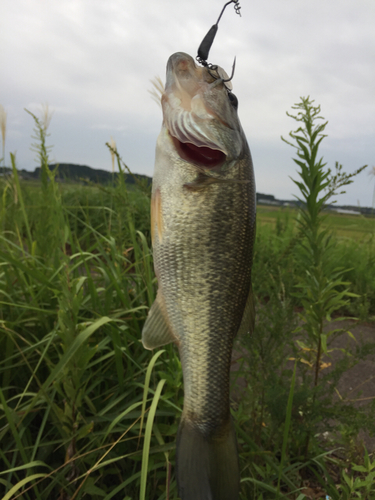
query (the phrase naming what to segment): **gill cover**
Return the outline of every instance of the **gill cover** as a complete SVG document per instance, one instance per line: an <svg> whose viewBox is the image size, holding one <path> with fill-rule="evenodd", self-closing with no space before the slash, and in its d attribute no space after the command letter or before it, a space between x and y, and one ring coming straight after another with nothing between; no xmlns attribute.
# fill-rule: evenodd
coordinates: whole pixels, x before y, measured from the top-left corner
<svg viewBox="0 0 375 500"><path fill-rule="evenodd" d="M224 84L222 78L217 77L225 71L217 69L214 73L205 67L198 67L191 56L182 52L177 52L169 58L167 66L167 77L165 89L162 98L164 124L174 143L175 149L181 158L199 167L216 171L220 171L224 164L228 165L233 159L237 159L240 155L244 144L244 138L237 114L237 100Z"/></svg>

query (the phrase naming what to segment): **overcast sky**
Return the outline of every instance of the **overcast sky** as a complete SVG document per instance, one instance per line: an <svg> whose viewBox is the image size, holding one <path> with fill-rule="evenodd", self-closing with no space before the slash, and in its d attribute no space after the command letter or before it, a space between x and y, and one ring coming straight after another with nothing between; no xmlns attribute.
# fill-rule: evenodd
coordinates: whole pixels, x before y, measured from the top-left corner
<svg viewBox="0 0 375 500"><path fill-rule="evenodd" d="M225 1L219 0L1 0L0 5L0 101L7 113L6 153L16 152L18 167L33 170L37 165L30 150L33 122L24 107L39 115L41 104L47 103L54 112L49 130L52 161L76 163L107 170L111 169L110 155L105 143L113 137L124 160L135 173L153 174L155 142L161 126L161 110L149 96L150 79L159 74L164 81L167 58L174 52L183 51L195 57L200 42L219 14ZM236 16L232 6L228 6L219 25L219 29L208 60L223 67L230 73L234 56L238 56L233 89L239 100L239 115L252 152L258 192L272 194L279 198L290 199L297 192L289 176L296 178L293 149L281 141L297 124L285 114L301 96L309 96L322 107L321 114L329 121L320 153L331 168L337 160L348 173L365 164L370 165L338 200L340 204L371 206L375 177L368 174L375 164L375 0L240 0L242 17Z"/></svg>

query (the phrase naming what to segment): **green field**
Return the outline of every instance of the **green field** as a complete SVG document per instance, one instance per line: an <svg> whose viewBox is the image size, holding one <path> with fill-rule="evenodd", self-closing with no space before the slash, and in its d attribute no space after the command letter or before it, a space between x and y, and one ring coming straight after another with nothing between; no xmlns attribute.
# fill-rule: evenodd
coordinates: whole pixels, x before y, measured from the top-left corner
<svg viewBox="0 0 375 500"><path fill-rule="evenodd" d="M59 183L59 191L64 203L65 209L75 211L85 209L95 219L94 212L103 211L103 206L110 205L110 188L93 184L89 186L81 185L74 182ZM323 226L329 228L333 235L340 240L351 240L364 243L375 236L375 216L342 214L326 211ZM286 227L291 229L296 227L297 209L288 207L275 207L262 204L257 206L257 227L260 228L264 225L269 225L278 232L284 231ZM40 181L20 181L26 195L27 209L31 211L37 211L42 207L39 203L41 194ZM144 218L147 219L147 201L142 197L134 196L133 202L138 201L144 205ZM126 185L131 197L135 189L133 185ZM4 192L5 182L0 180L0 194Z"/></svg>
<svg viewBox="0 0 375 500"><path fill-rule="evenodd" d="M129 186L126 182L127 167L116 154L118 173L108 185L86 185L60 181L55 170L49 168L46 123L33 116L38 144L34 145L40 167L40 181L20 180L14 158L11 154L12 175L0 178L0 499L5 500L83 500L178 500L175 472L176 435L183 405L182 365L174 345L152 352L145 350L140 340L143 324L157 291L150 237L150 187L144 178ZM297 131L289 136L297 143L298 186L307 201L305 210L259 206L252 275L256 317L254 333L237 338L234 349L237 367L233 370L231 409L237 432L241 483L240 500L302 500L311 498L339 500L374 499L375 460L358 442L359 431L375 436L375 404L371 399L360 406L336 390L339 382L357 363L367 360L375 353L375 342L364 343L339 325L342 318L350 318L349 325L364 321L370 326L375 314L375 219L320 212L320 200L353 181L337 164L334 178L316 158L325 124L313 125L321 111L306 98L300 99ZM339 351L333 351L334 340L341 339ZM351 338L356 348L352 349L346 341Z"/></svg>
<svg viewBox="0 0 375 500"><path fill-rule="evenodd" d="M323 226L329 228L334 236L340 240L347 239L351 239L355 241L366 242L369 238L373 238L375 231L375 216L341 214L328 211ZM270 224L275 230L279 227L283 227L290 224L295 226L295 220L298 215L298 210L294 208L285 207L276 208L272 206L262 205L257 206L257 225Z"/></svg>
<svg viewBox="0 0 375 500"><path fill-rule="evenodd" d="M150 245L149 188L142 186L129 187L120 179L112 186L85 186L73 183L56 183L52 176L46 183L23 181L9 176L0 180L1 217L0 260L0 491L3 497L29 499L70 498L164 500L177 498L173 469L175 438L183 400L182 379L179 357L172 345L156 353L145 351L140 342L142 326L156 291ZM305 450L306 435L318 436L321 422L329 423L333 417L340 420L342 432L355 434L361 428L373 429L373 414L333 403L334 385L328 385L354 363L350 356L332 372L330 380L321 385L319 419L311 410L310 372L307 364L301 364L295 396L300 412L289 416L293 439L288 439L288 454L281 470L278 458L285 440L283 431L292 374L286 352L300 352L294 337L302 302L295 294L297 283L303 269L298 258L298 246L301 240L296 227L297 210L266 207L258 206L258 224L253 270L253 281L258 313L256 330L250 341L243 338L237 347L242 353L243 368L235 374L246 379L248 388L240 403L234 401L233 408L239 440L242 484L241 499L276 499L277 479L281 473L279 498L298 499L306 498L300 491L307 471L315 467L328 477L331 463L325 456L318 438L311 437L308 451ZM333 264L347 269L344 276L355 293L342 312L370 321L375 312L375 269L373 245L374 219L328 214L325 222L331 229L335 244L332 248ZM330 495L337 500L346 497L332 485ZM344 469L348 463L344 460L334 466ZM355 455L355 462L363 464L363 456ZM354 453L347 443L347 454Z"/></svg>

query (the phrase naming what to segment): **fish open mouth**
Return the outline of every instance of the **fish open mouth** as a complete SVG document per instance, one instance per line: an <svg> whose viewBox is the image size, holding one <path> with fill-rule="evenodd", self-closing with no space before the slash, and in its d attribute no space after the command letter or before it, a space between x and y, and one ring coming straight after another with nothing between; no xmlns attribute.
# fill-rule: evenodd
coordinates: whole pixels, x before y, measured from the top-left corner
<svg viewBox="0 0 375 500"><path fill-rule="evenodd" d="M224 163L226 159L226 155L222 151L210 148L206 146L197 146L194 144L186 142L181 142L176 138L171 135L173 142L178 153L181 158L195 165L209 169L213 169L220 166Z"/></svg>

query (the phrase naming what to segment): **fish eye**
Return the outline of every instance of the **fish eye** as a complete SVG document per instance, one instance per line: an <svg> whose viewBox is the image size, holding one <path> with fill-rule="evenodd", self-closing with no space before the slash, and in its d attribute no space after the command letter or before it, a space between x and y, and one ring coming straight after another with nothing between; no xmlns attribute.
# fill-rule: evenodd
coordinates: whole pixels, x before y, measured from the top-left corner
<svg viewBox="0 0 375 500"><path fill-rule="evenodd" d="M232 106L237 110L238 108L238 100L236 96L231 92L228 92L228 97Z"/></svg>

